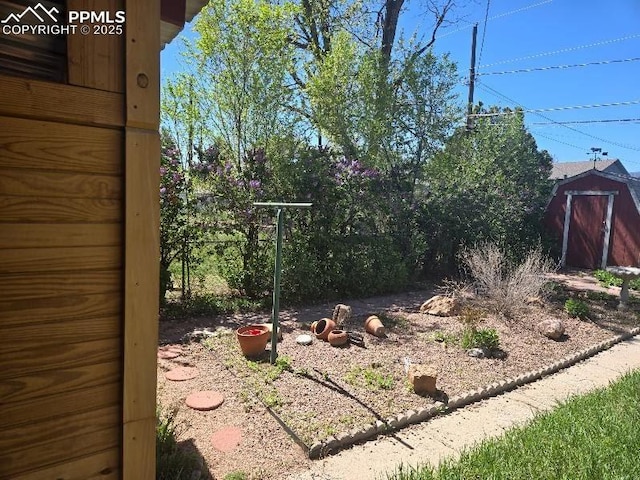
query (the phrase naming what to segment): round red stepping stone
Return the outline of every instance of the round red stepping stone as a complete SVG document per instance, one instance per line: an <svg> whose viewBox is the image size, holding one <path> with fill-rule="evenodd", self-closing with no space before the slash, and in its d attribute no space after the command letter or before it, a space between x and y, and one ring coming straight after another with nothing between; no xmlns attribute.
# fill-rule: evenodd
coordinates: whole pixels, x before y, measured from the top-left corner
<svg viewBox="0 0 640 480"><path fill-rule="evenodd" d="M183 381L192 379L197 377L198 373L197 369L192 367L179 367L168 371L165 375L165 379L173 381Z"/></svg>
<svg viewBox="0 0 640 480"><path fill-rule="evenodd" d="M193 409L203 411L215 409L223 403L224 399L223 395L219 392L215 391L201 391L192 393L186 397L185 402L187 406Z"/></svg>
<svg viewBox="0 0 640 480"><path fill-rule="evenodd" d="M167 350L159 350L157 354L158 358L163 359L173 359L178 357L182 354L180 353L175 351Z"/></svg>
<svg viewBox="0 0 640 480"><path fill-rule="evenodd" d="M236 427L226 427L214 433L211 437L211 442L214 448L224 453L230 452L238 446L242 439L242 432L240 428Z"/></svg>

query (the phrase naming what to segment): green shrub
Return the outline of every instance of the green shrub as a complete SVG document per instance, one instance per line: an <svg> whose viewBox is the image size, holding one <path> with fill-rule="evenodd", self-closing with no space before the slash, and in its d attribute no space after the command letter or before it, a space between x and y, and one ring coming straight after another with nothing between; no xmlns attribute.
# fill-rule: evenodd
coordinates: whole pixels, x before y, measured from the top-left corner
<svg viewBox="0 0 640 480"><path fill-rule="evenodd" d="M565 303L564 309L570 316L575 318L584 319L588 317L589 311L588 307L585 303L580 300L574 299L568 299Z"/></svg>
<svg viewBox="0 0 640 480"><path fill-rule="evenodd" d="M499 349L499 334L494 328L485 329L467 328L463 333L461 340L461 346L466 349L473 348L485 348L491 350Z"/></svg>
<svg viewBox="0 0 640 480"><path fill-rule="evenodd" d="M605 270L597 270L593 272L594 277L598 280L601 285L607 287L616 286L620 287L622 284L622 280L611 273ZM630 281L629 288L635 290L640 290L640 279Z"/></svg>

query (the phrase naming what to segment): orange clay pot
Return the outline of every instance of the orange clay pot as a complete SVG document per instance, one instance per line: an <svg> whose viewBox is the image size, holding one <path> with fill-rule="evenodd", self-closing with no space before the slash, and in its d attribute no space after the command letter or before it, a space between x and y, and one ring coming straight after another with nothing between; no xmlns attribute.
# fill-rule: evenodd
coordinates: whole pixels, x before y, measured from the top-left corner
<svg viewBox="0 0 640 480"><path fill-rule="evenodd" d="M386 333L386 330L380 319L377 316L373 315L366 319L364 325L367 332L375 336L380 337L384 337Z"/></svg>
<svg viewBox="0 0 640 480"><path fill-rule="evenodd" d="M316 326L318 323L318 321L315 321L311 324L310 329L313 334L315 334L315 330Z"/></svg>
<svg viewBox="0 0 640 480"><path fill-rule="evenodd" d="M236 336L243 354L246 357L257 357L264 353L267 344L270 338L270 333L268 325L250 325L242 327L236 330Z"/></svg>
<svg viewBox="0 0 640 480"><path fill-rule="evenodd" d="M328 341L331 345L336 347L345 345L349 340L348 333L343 330L334 330L328 334Z"/></svg>
<svg viewBox="0 0 640 480"><path fill-rule="evenodd" d="M328 318L323 318L316 323L314 331L316 338L327 341L329 333L335 329L336 325L334 321Z"/></svg>

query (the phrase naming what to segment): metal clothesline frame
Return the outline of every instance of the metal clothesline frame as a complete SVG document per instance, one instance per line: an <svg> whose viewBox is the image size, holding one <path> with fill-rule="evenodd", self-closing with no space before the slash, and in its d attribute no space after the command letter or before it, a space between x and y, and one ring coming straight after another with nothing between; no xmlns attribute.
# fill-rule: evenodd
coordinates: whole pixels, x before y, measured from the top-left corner
<svg viewBox="0 0 640 480"><path fill-rule="evenodd" d="M279 323L279 310L280 288L283 228L284 224L284 208L310 208L312 203L263 202L254 202L253 205L259 207L268 207L276 209L276 249L274 271L273 302L272 309L272 316L271 320L272 324L271 340L270 363L275 364L277 356L277 346Z"/></svg>

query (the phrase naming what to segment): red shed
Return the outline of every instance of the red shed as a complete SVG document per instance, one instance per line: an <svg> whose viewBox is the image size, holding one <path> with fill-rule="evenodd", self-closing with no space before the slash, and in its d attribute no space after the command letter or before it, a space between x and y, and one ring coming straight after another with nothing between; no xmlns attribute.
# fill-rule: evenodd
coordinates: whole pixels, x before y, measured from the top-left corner
<svg viewBox="0 0 640 480"><path fill-rule="evenodd" d="M558 182L553 189L552 197L547 207L544 220L545 226L549 232L555 235L562 247L562 266L582 267L591 269L604 268L609 265L626 266L640 266L640 179L626 176L591 170Z"/></svg>

